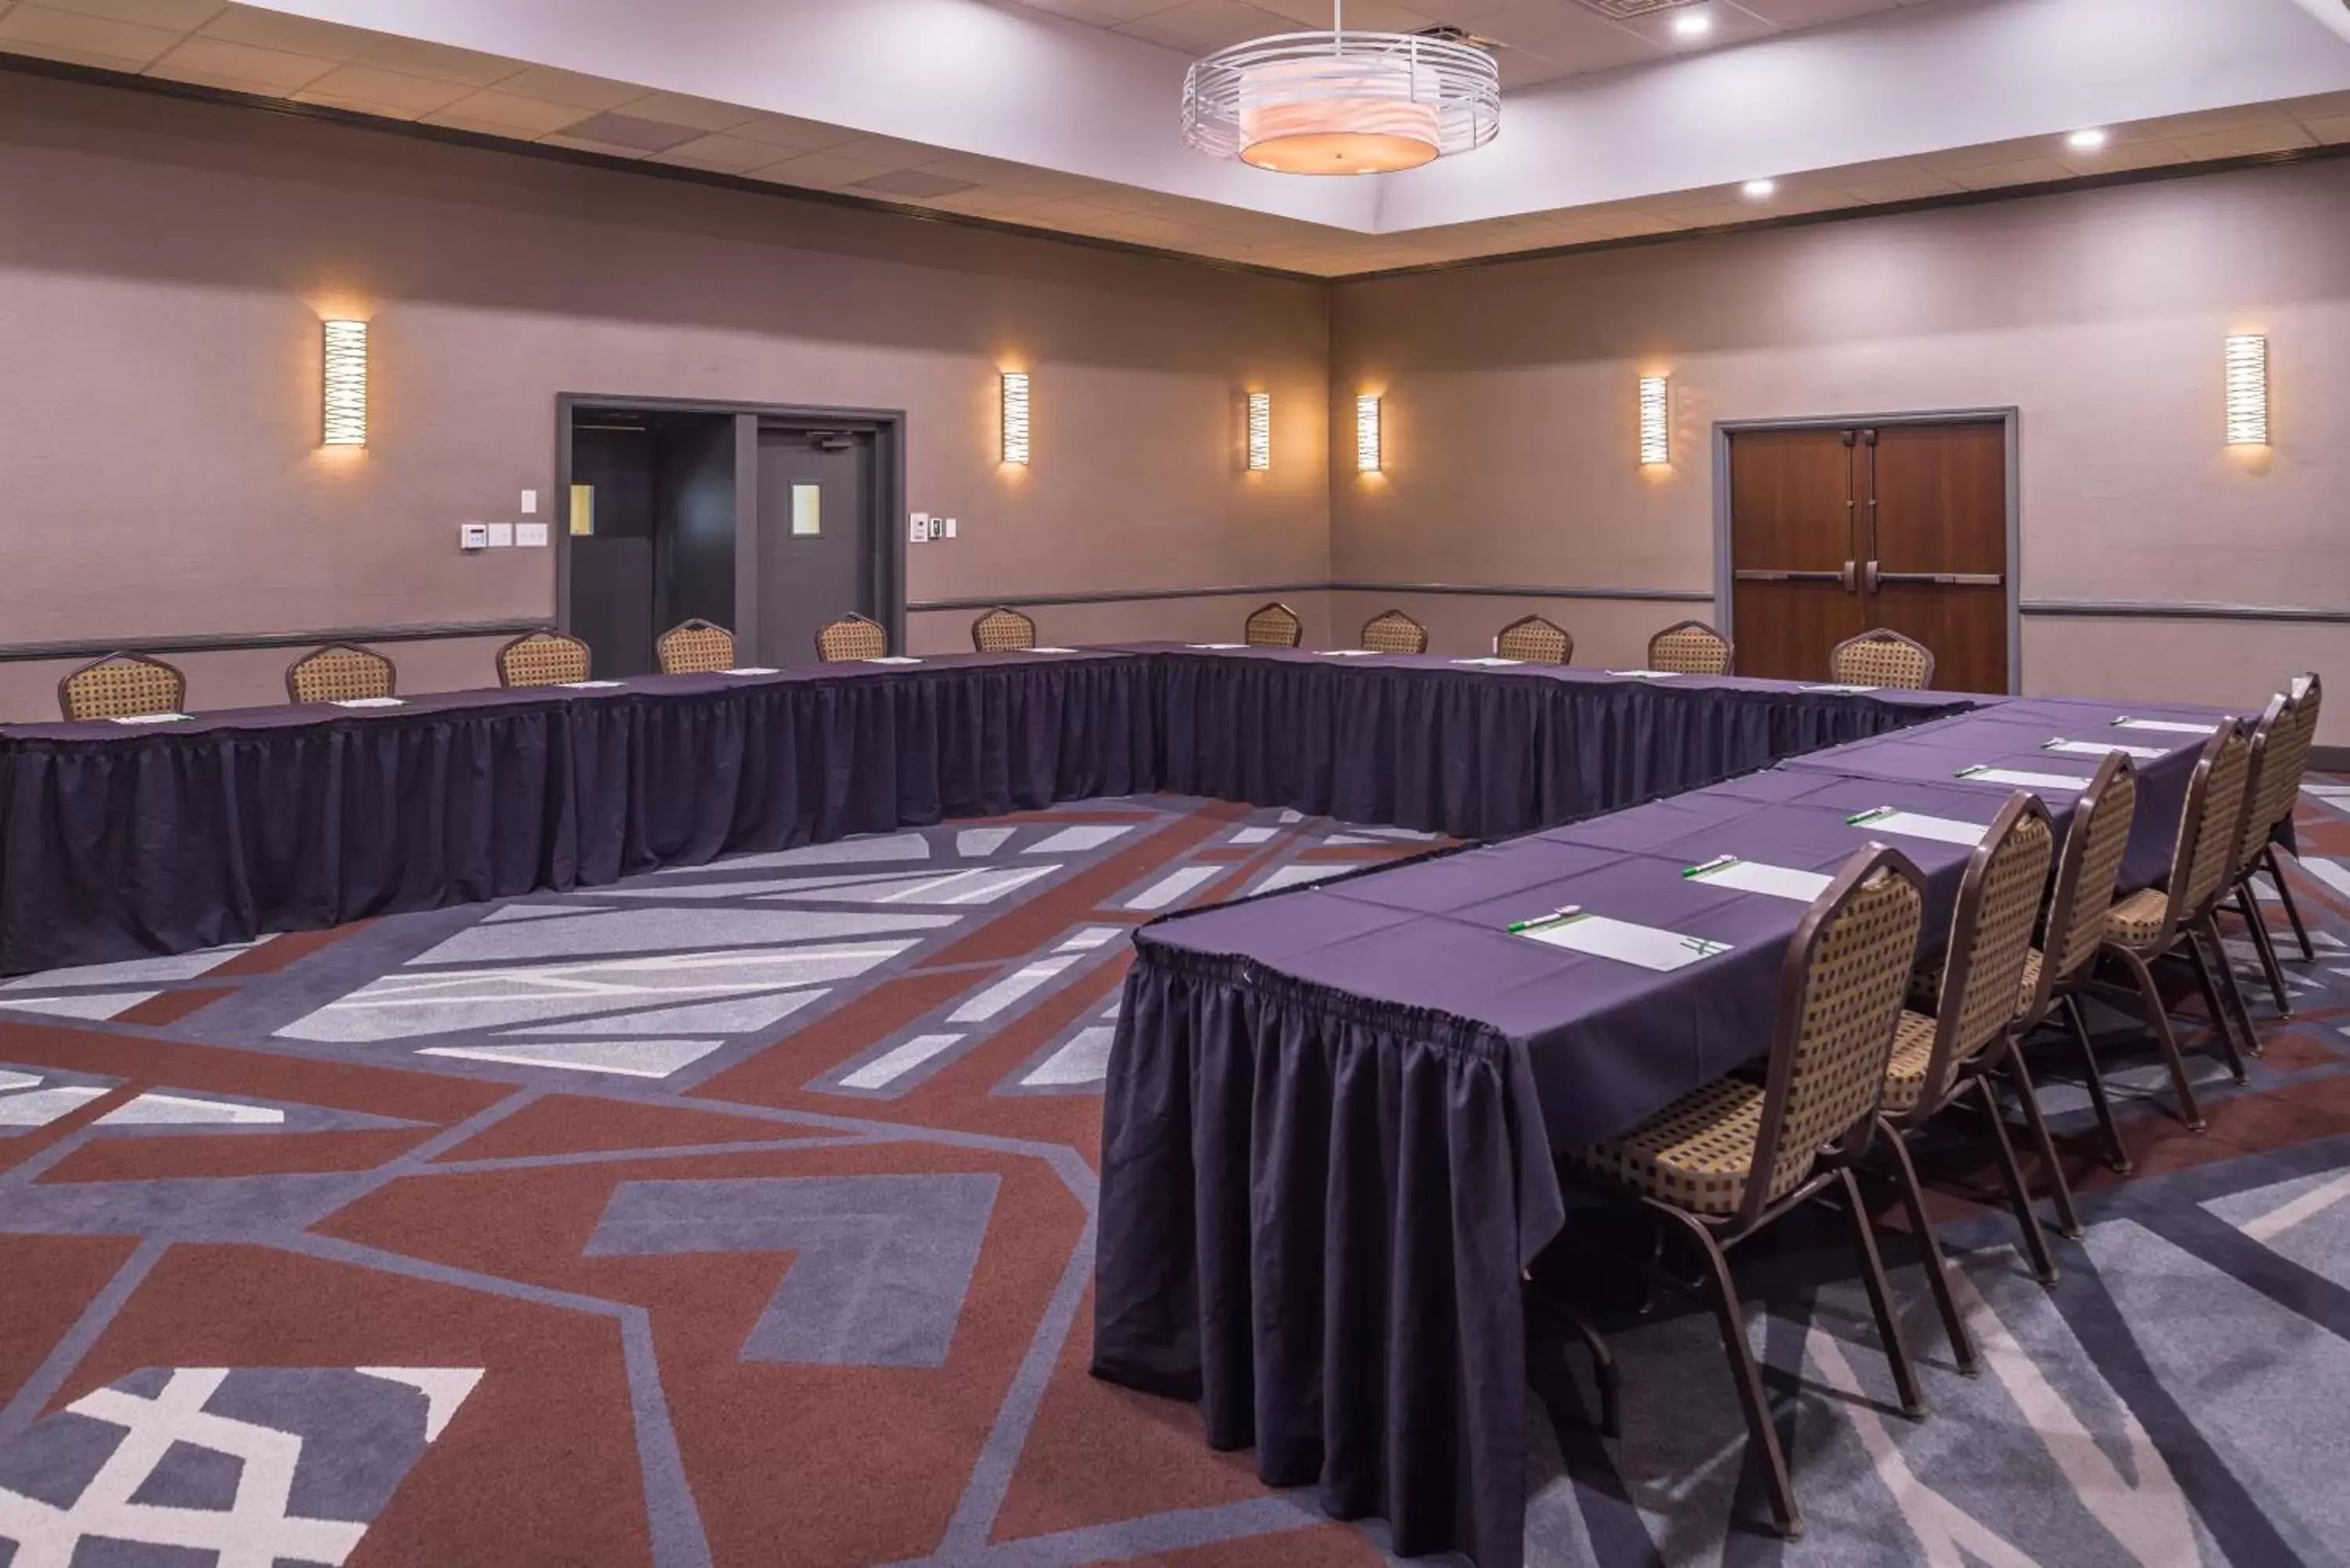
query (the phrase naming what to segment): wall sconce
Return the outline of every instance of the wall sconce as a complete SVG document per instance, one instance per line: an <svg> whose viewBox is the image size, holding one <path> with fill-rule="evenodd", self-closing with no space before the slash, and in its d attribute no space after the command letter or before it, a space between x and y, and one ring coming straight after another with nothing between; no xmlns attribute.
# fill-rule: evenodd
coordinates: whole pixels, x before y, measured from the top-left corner
<svg viewBox="0 0 2350 1568"><path fill-rule="evenodd" d="M329 319L323 322L323 444L329 446L365 446L368 440L368 323L362 320Z"/></svg>
<svg viewBox="0 0 2350 1568"><path fill-rule="evenodd" d="M1007 464L1027 465L1030 461L1030 378L1026 372L1008 372L1002 373L1002 462Z"/></svg>
<svg viewBox="0 0 2350 1568"><path fill-rule="evenodd" d="M1669 379L1662 376L1641 377L1638 383L1639 431L1639 463L1643 466L1658 466L1669 464Z"/></svg>
<svg viewBox="0 0 2350 1568"><path fill-rule="evenodd" d="M2269 441L2267 369L2267 338L2259 335L2230 335L2225 340L2226 442L2230 445L2267 445Z"/></svg>
<svg viewBox="0 0 2350 1568"><path fill-rule="evenodd" d="M1246 466L1250 472L1266 472L1270 466L1270 393L1251 391L1247 394L1246 413Z"/></svg>
<svg viewBox="0 0 2350 1568"><path fill-rule="evenodd" d="M1357 458L1358 473L1376 474L1382 472L1381 420L1381 399L1375 395L1360 395L1357 400Z"/></svg>

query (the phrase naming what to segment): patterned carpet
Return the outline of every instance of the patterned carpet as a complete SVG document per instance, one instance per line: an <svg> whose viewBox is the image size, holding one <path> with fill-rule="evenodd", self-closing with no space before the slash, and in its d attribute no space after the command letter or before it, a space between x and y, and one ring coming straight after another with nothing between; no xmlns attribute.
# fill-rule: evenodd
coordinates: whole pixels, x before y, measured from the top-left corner
<svg viewBox="0 0 2350 1568"><path fill-rule="evenodd" d="M1243 1456L1207 1452L1192 1412L1086 1377L1099 1088L1131 927L1157 913L1419 851L1423 836L1156 796L924 829L652 875L613 888L409 916L182 957L22 978L0 987L0 1568L265 1568L273 1563L540 1566L1157 1563L1174 1568L1309 1568L1383 1561L1380 1530L1328 1523L1307 1495L1267 1493ZM1904 1421L1834 1236L1800 1231L1742 1270L1811 1529L1794 1548L1767 1534L1711 1316L1673 1302L1610 1328L1626 1376L1625 1437L1604 1442L1578 1417L1581 1355L1539 1342L1528 1556L1534 1563L2267 1564L2350 1561L2350 784L2316 783L2304 798L2296 891L2322 944L2282 1023L2254 990L2269 1050L2239 1090L2200 1054L2211 1130L2192 1137L2164 1112L2152 1062L2123 1054L2135 1179L2102 1172L2078 1088L2047 1074L2090 1230L2050 1292L2022 1272L1978 1151L1958 1137L1926 1151L1987 1362L1977 1379L1954 1373L1902 1238L1888 1241L1934 1416Z"/></svg>

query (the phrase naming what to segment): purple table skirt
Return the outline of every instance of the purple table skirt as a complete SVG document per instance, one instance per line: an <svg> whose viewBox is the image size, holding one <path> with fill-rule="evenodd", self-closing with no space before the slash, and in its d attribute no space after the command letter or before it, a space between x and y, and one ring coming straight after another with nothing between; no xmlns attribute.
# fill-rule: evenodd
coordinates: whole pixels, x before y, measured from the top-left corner
<svg viewBox="0 0 2350 1568"><path fill-rule="evenodd" d="M176 951L394 912L612 881L638 871L960 816L980 816L1151 788L1157 765L1151 661L1115 652L931 657L916 665L837 664L762 676L648 677L594 691L549 688L422 695L395 708L285 707L206 714L166 725L35 724L0 729L0 971L16 972Z"/></svg>
<svg viewBox="0 0 2350 1568"><path fill-rule="evenodd" d="M1902 849L1927 876L1929 943L1943 940L1970 847L1850 824L1878 805L1988 824L2014 790L1954 776L1976 763L2088 777L2095 759L2043 751L2046 740L2095 735L2111 705L2013 701L1794 759L1777 767L1607 815L1158 921L1139 933L1107 1084L1094 1371L1113 1380L1200 1399L1212 1444L1257 1448L1260 1476L1274 1486L1316 1485L1334 1514L1388 1518L1399 1554L1460 1550L1485 1568L1516 1568L1523 1549L1523 1351L1516 1279L1562 1221L1553 1151L1614 1134L1765 1051L1781 960L1805 905L1683 877L1683 869L1721 855L1826 874L1874 838ZM1669 974L1555 948L1508 933L1507 925L1567 905L1731 944L1729 951ZM2165 749L2145 762L2126 884L2142 887L2164 871L2199 737L2131 731L2126 742ZM2043 794L2062 834L2078 797L2053 788ZM2140 715L2210 721L2210 711L2169 709Z"/></svg>

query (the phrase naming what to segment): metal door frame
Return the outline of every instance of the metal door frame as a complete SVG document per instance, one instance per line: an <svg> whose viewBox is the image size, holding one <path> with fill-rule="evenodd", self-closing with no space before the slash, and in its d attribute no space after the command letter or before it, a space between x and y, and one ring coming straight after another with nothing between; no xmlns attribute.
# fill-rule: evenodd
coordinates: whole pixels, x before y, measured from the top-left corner
<svg viewBox="0 0 2350 1568"><path fill-rule="evenodd" d="M755 619L744 617L745 607L755 610L755 585L747 588L741 570L745 550L755 545L758 527L758 434L763 421L804 422L872 432L875 441L875 483L868 502L877 612L894 650L904 647L906 536L897 521L905 515L907 420L906 410L564 392L556 394L556 482L547 519L555 555L556 625L567 631L572 624L569 495L573 469L572 426L577 411L723 414L733 418L735 440L736 636L747 647L755 638Z"/></svg>
<svg viewBox="0 0 2350 1568"><path fill-rule="evenodd" d="M2002 427L2005 467L2006 550L2006 629L2010 695L2022 691L2021 583L2023 566L2021 548L2020 409L2010 406L1845 416L1716 421L1712 426L1713 527L1712 532L1716 623L1724 635L1735 640L1732 582L1733 561L1731 471L1731 436L1744 431L1801 430L1843 431L1857 429L1998 421Z"/></svg>

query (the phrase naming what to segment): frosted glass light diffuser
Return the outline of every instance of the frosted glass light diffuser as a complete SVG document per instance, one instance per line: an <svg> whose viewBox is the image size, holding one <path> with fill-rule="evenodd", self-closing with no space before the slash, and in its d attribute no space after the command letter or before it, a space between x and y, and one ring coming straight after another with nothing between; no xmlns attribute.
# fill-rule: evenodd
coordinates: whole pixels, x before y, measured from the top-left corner
<svg viewBox="0 0 2350 1568"><path fill-rule="evenodd" d="M1252 392L1247 395L1246 437L1247 466L1250 471L1260 472L1270 470L1270 394L1263 392Z"/></svg>
<svg viewBox="0 0 2350 1568"><path fill-rule="evenodd" d="M1002 460L1004 463L1026 465L1030 461L1030 378L1025 372L1004 372L1002 376Z"/></svg>
<svg viewBox="0 0 2350 1568"><path fill-rule="evenodd" d="M1381 472L1381 399L1375 395L1362 395L1357 397L1357 472L1368 474Z"/></svg>
<svg viewBox="0 0 2350 1568"><path fill-rule="evenodd" d="M323 443L331 446L364 446L368 440L369 324L363 320L330 319L324 322L323 377Z"/></svg>
<svg viewBox="0 0 2350 1568"><path fill-rule="evenodd" d="M2225 339L2226 441L2229 445L2264 445L2269 443L2267 368L2267 338L2262 335L2235 335Z"/></svg>
<svg viewBox="0 0 2350 1568"><path fill-rule="evenodd" d="M1642 377L1639 381L1639 463L1644 466L1666 465L1669 460L1669 379L1661 376Z"/></svg>

